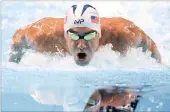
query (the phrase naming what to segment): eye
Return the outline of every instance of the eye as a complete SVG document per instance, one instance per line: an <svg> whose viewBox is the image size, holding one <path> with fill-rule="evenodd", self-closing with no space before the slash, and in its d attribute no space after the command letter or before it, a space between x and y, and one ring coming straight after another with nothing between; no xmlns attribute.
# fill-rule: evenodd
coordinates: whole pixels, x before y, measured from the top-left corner
<svg viewBox="0 0 170 112"><path fill-rule="evenodd" d="M68 32L68 36L73 40L78 40L79 38L79 36L78 35L74 33Z"/></svg>
<svg viewBox="0 0 170 112"><path fill-rule="evenodd" d="M94 33L90 33L84 36L85 41L86 40L90 40L96 37L96 32L92 32Z"/></svg>

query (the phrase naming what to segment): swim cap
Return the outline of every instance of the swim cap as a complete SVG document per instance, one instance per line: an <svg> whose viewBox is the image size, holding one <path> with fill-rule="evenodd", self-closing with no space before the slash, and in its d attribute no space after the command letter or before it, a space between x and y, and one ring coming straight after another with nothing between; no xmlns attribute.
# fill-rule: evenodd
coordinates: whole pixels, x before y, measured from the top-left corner
<svg viewBox="0 0 170 112"><path fill-rule="evenodd" d="M67 31L72 28L77 27L87 27L91 29L96 30L99 34L100 38L101 36L101 32L100 19L98 11L92 6L88 4L84 5L74 5L70 8L68 10L66 13L64 20L64 29L65 35Z"/></svg>

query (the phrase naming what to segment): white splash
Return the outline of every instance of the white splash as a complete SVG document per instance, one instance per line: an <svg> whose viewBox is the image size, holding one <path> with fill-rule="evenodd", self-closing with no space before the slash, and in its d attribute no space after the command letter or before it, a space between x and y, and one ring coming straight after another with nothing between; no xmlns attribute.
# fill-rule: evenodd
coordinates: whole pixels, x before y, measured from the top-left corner
<svg viewBox="0 0 170 112"><path fill-rule="evenodd" d="M143 53L141 48L137 49L133 48L126 54L128 55L124 57L120 57L119 53L117 53L111 50L111 45L107 45L103 48L99 49L95 54L89 65L85 66L82 67L77 65L74 61L73 57L69 55L68 55L65 57L59 56L58 54L54 55L52 55L44 53L37 53L31 50L26 53L19 64L9 63L3 63L3 67L6 68L11 68L16 70L18 68L19 70L30 69L37 69L41 71L43 70L46 71L46 70L53 71L79 71L83 70L87 71L108 69L121 68L137 69L140 68L150 69L151 68L158 68L170 65L170 61L169 63L170 57L167 56L170 55L170 52L168 52L168 49L164 49L162 48L160 49L163 57L163 64L160 64L156 62L156 60L150 57L151 53L149 52Z"/></svg>

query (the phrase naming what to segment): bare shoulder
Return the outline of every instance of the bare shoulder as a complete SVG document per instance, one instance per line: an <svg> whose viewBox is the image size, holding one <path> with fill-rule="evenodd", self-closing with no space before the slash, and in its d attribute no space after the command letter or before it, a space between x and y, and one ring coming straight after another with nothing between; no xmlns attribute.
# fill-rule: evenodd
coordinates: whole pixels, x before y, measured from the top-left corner
<svg viewBox="0 0 170 112"><path fill-rule="evenodd" d="M135 43L143 39L144 38L148 38L147 34L139 27L133 22L127 19L120 17L114 17L110 18L101 18L101 22L102 36L103 39L100 40L111 40L106 42L106 43L109 42L114 41L114 39L118 39L122 38L121 39L129 41L132 44L137 44Z"/></svg>
<svg viewBox="0 0 170 112"><path fill-rule="evenodd" d="M29 38L31 40L36 40L38 37L38 39L41 38L45 39L48 38L52 38L57 37L55 38L63 36L63 18L56 18L46 17L48 18L39 19L41 20L34 22L36 23L31 24L27 32L27 38Z"/></svg>
<svg viewBox="0 0 170 112"><path fill-rule="evenodd" d="M23 39L24 39L26 31L27 31L28 26L23 26L25 27L22 27L16 30L16 32L14 34L12 40L13 38L12 42L13 40L13 43L18 43Z"/></svg>
<svg viewBox="0 0 170 112"><path fill-rule="evenodd" d="M58 51L57 48L60 49L66 49L64 34L64 19L62 18L57 18L47 17L35 22L36 23L32 23L28 29L26 34L26 38L29 42L32 45L30 46L35 46L36 50L41 52L48 51L52 52L56 52Z"/></svg>

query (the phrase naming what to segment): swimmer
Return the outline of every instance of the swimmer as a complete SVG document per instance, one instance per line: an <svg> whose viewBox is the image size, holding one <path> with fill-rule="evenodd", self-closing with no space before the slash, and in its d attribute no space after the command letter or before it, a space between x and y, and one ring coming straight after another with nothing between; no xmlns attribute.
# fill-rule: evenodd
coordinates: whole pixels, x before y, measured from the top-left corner
<svg viewBox="0 0 170 112"><path fill-rule="evenodd" d="M47 17L49 18L44 18L36 22L17 30L14 35L10 48L11 52L10 54L9 61L19 63L24 55L25 51L24 49L32 49L38 52L47 52L51 53L62 52L63 54L68 53L73 56L73 57L77 65L83 66L88 65L92 59L95 53L99 48L108 44L112 44L112 50L116 52L120 53L121 56L126 56L127 52L130 48L137 48L142 47L142 52L151 51L151 57L157 60L158 63L162 63L162 58L155 43L143 30L138 27L132 22L126 19L119 17L106 18L98 16L100 15L96 8L88 4L82 6L74 5L68 9L66 13L64 18L55 18Z"/></svg>

